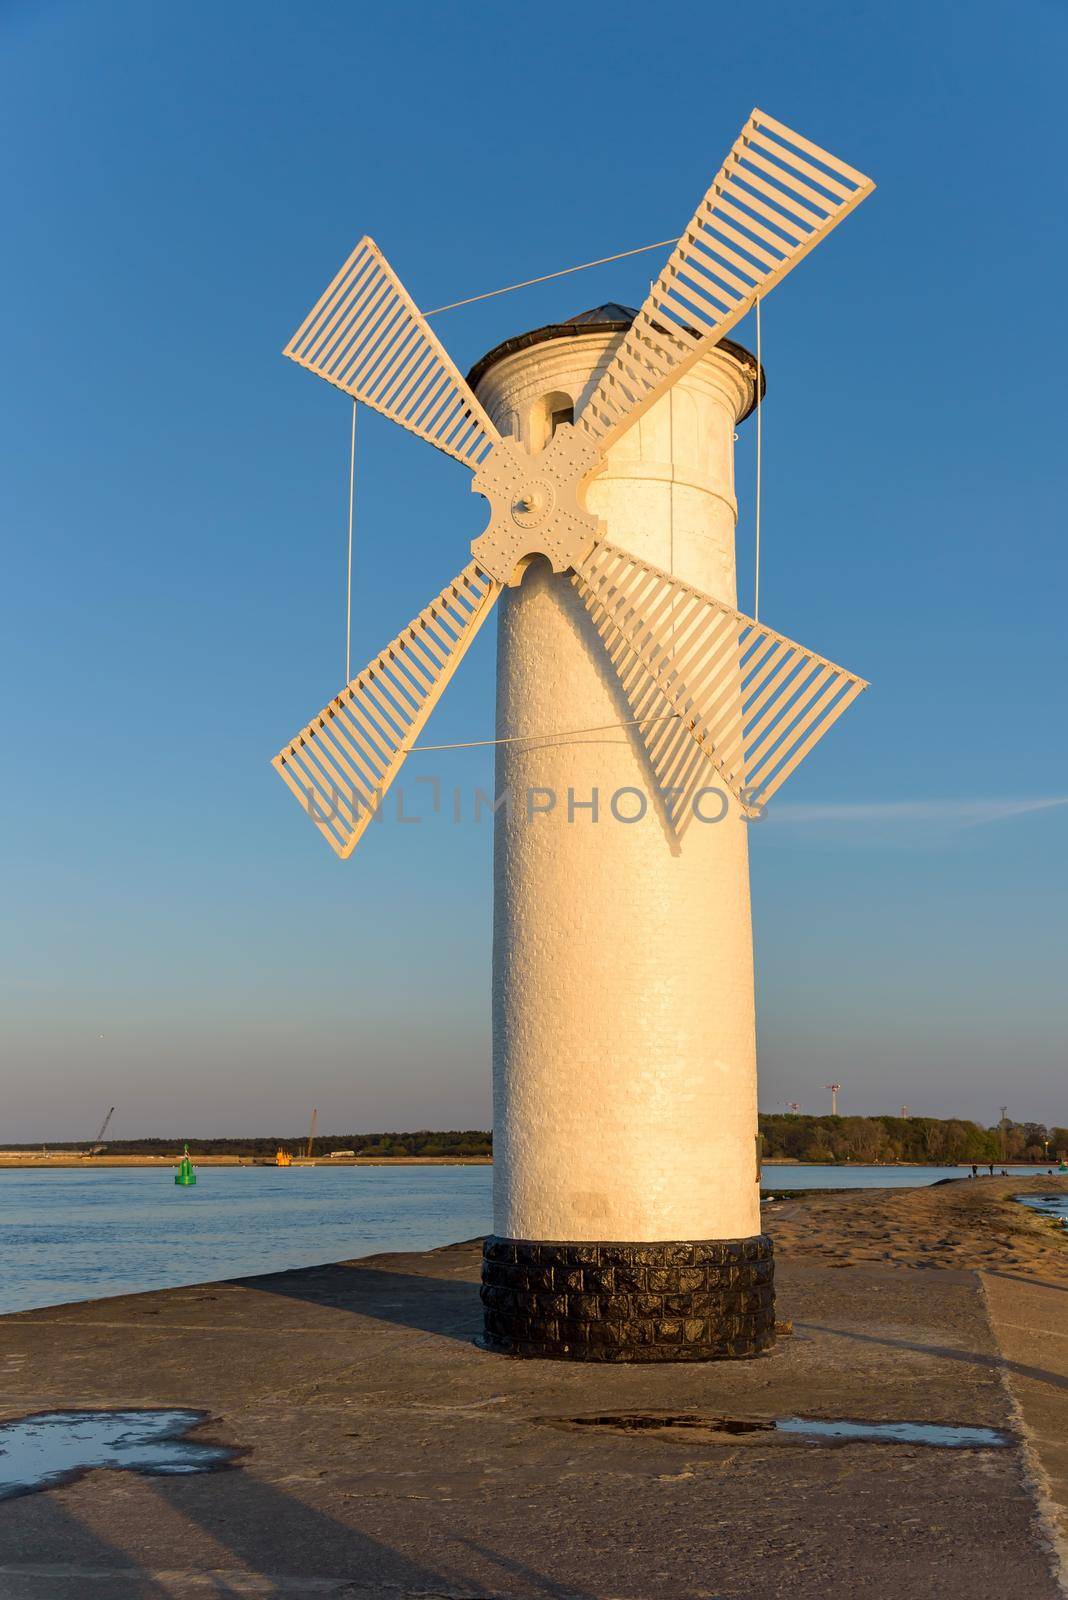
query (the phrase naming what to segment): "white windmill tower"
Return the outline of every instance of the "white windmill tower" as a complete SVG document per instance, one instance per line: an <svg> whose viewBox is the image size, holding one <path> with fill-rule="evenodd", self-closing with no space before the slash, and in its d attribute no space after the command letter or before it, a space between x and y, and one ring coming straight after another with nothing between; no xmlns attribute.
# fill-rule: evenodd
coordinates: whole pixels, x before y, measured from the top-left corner
<svg viewBox="0 0 1068 1600"><path fill-rule="evenodd" d="M458 576L276 756L274 766L338 855L350 855L472 641L498 599L497 794L511 797L494 815L494 1227L482 1264L486 1346L513 1354L625 1361L756 1355L774 1340L771 1243L760 1231L754 1008L746 821L756 815L865 683L735 609L733 427L751 408L763 375L750 355L724 335L874 188L870 180L808 140L755 110L638 312L614 306L507 341L463 379L376 245L363 238L288 345L285 354L467 465L491 515Z"/></svg>

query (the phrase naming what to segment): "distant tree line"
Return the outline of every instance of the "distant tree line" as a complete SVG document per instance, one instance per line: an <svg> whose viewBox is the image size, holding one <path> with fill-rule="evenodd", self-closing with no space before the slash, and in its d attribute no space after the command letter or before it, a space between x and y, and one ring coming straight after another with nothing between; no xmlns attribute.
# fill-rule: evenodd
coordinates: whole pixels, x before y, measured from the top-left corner
<svg viewBox="0 0 1068 1600"><path fill-rule="evenodd" d="M316 1135L313 1142L314 1155L327 1156L334 1151L351 1150L362 1156L490 1156L492 1148L491 1133L479 1130L424 1131L333 1135ZM258 1136L248 1137L105 1139L104 1148L111 1155L171 1156L186 1142L192 1155L225 1155L272 1158L280 1147L293 1155L303 1154L307 1141L307 1133L297 1137ZM50 1143L47 1148L55 1153L84 1151L87 1143ZM39 1150L41 1145L6 1145L13 1150Z"/></svg>
<svg viewBox="0 0 1068 1600"><path fill-rule="evenodd" d="M931 1165L970 1163L1043 1162L1068 1153L1068 1128L1031 1123L1012 1123L986 1128L969 1120L888 1116L861 1117L772 1114L759 1117L765 1156L816 1162L838 1161L871 1164L903 1161Z"/></svg>
<svg viewBox="0 0 1068 1600"><path fill-rule="evenodd" d="M759 1122L765 1156L813 1162L891 1163L901 1161L929 1165L970 1163L1043 1162L1068 1154L1068 1128L1034 1123L1013 1123L987 1128L967 1120L918 1117L761 1114ZM483 1130L418 1131L315 1136L314 1154L328 1157L332 1151L351 1150L364 1157L486 1157L492 1155L492 1134ZM272 1158L280 1147L297 1156L306 1148L307 1134L295 1137L106 1139L105 1150L112 1155L172 1155L187 1141L191 1154ZM85 1151L86 1142L49 1144L53 1152ZM39 1150L41 1145L7 1145L8 1150Z"/></svg>

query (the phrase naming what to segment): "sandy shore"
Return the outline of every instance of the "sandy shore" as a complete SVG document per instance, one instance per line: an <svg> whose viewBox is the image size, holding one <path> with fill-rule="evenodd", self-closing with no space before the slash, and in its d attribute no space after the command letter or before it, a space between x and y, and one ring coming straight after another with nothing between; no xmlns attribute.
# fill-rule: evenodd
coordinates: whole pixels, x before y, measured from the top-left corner
<svg viewBox="0 0 1068 1600"><path fill-rule="evenodd" d="M839 1267L874 1261L918 1268L938 1267L979 1271L997 1268L1040 1278L1068 1272L1068 1235L1062 1237L1051 1223L1012 1201L1016 1194L1068 1193L1068 1177L1042 1175L1024 1177L961 1179L920 1188L896 1190L864 1189L817 1192L763 1203L764 1222L775 1241L777 1252L792 1259L820 1260Z"/></svg>

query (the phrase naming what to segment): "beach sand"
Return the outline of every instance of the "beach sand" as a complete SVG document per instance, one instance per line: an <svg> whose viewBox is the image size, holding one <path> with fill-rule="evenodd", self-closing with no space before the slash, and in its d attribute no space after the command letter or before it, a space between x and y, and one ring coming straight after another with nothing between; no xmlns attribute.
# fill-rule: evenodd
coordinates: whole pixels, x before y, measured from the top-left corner
<svg viewBox="0 0 1068 1600"><path fill-rule="evenodd" d="M764 1225L773 1236L778 1255L794 1260L817 1260L840 1265L877 1261L916 1268L959 1268L976 1271L1009 1269L1026 1277L1042 1278L1068 1272L1068 1245L1062 1246L1056 1228L1029 1208L1011 1203L1016 1194L1068 1193L1068 1176L958 1178L917 1189L822 1191L763 1202Z"/></svg>

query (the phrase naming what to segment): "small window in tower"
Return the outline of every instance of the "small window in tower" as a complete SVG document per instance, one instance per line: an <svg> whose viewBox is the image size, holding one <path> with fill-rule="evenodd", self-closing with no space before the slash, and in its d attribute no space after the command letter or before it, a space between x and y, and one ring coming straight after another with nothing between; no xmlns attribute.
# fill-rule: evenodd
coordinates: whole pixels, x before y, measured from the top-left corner
<svg viewBox="0 0 1068 1600"><path fill-rule="evenodd" d="M546 447L561 424L574 422L574 397L565 390L554 390L542 395L532 404L527 424L527 437L523 441L534 455Z"/></svg>

